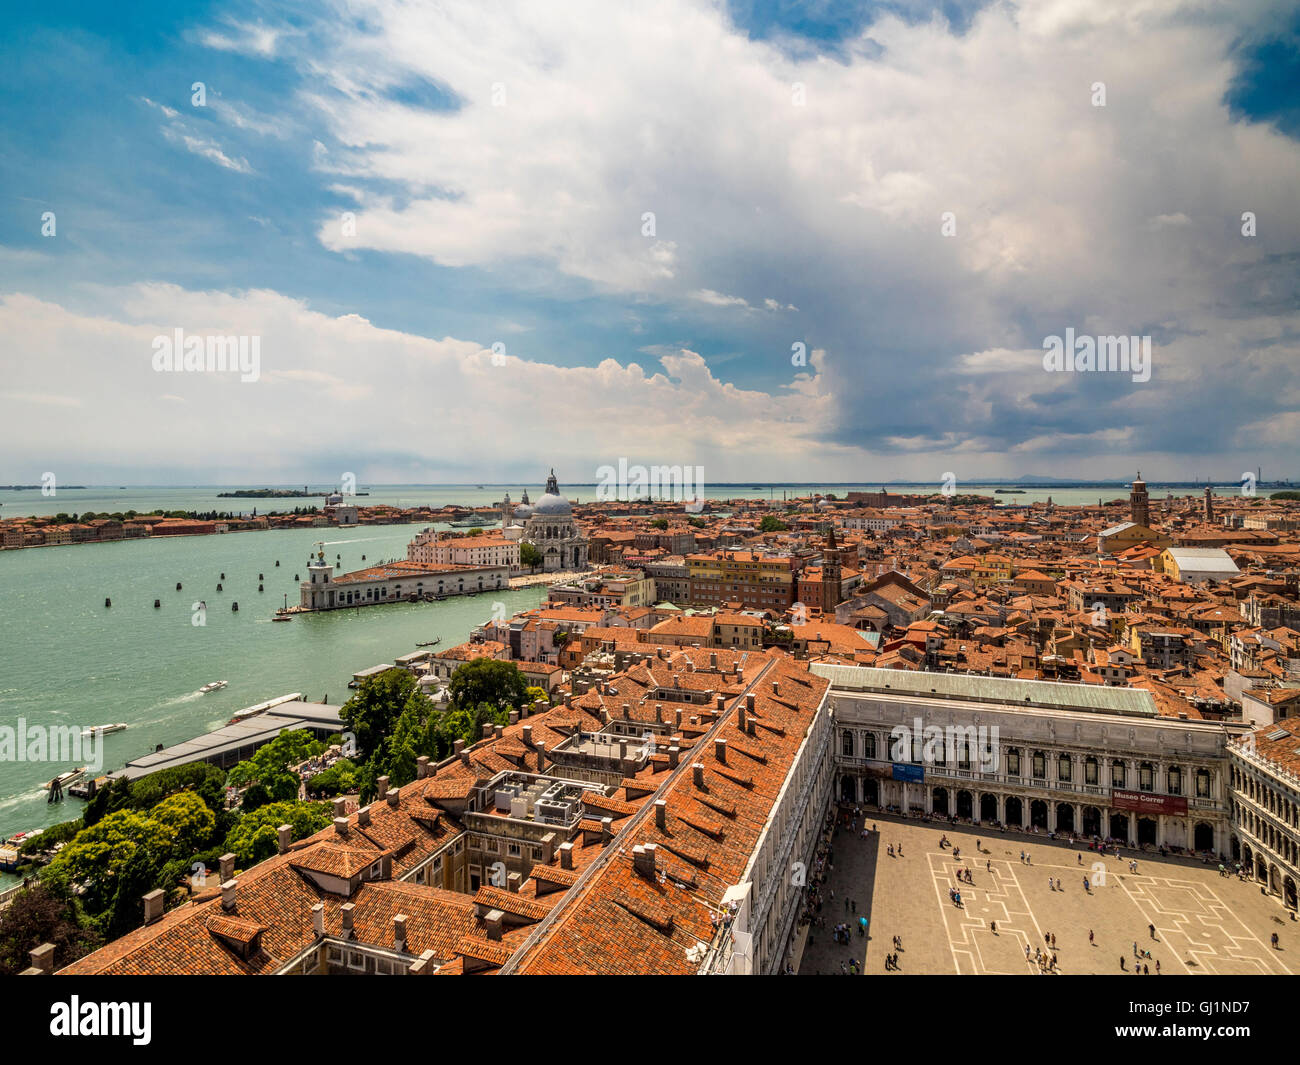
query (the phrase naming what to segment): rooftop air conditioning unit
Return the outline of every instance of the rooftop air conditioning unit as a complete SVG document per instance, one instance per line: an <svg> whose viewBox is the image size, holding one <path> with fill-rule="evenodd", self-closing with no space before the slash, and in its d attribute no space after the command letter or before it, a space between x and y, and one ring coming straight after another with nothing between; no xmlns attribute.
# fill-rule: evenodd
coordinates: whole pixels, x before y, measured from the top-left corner
<svg viewBox="0 0 1300 1065"><path fill-rule="evenodd" d="M536 803L534 814L535 820L545 823L562 824L569 822L573 809L573 804L569 802L561 802L543 799Z"/></svg>

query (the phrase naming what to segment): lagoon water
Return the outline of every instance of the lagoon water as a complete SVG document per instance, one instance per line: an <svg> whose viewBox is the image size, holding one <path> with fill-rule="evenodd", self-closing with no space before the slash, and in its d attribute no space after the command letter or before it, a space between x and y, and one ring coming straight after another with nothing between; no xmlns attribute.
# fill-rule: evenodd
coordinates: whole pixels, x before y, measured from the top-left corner
<svg viewBox="0 0 1300 1065"><path fill-rule="evenodd" d="M345 701L352 673L416 649L416 642L441 638L443 647L462 642L500 599L510 612L536 605L544 596L543 587L426 604L396 604L296 617L292 624L271 623L274 609L298 599L298 584L315 541L324 539L327 558L338 563L341 572L401 556L420 525L394 525L239 533L0 551L0 728L37 725L88 726L125 721L129 729L103 738L105 771L162 745L173 744L222 725L238 709L297 690L309 700ZM4 514L166 509L283 509L320 500L219 500L220 487L60 489L54 498L36 491L0 492ZM72 764L0 762L0 837L79 816L81 802L71 798L50 806L40 785ZM508 491L517 500L524 486L382 486L356 502L491 504ZM1126 495L1114 487L1030 491L1000 498L1011 505L1052 498L1061 505ZM777 486L760 490L735 486L724 493L733 498L807 495L810 486ZM192 625L193 603L207 602L206 625ZM217 679L230 681L222 691L199 695L200 686ZM594 486L568 488L569 498L593 498ZM933 491L935 486L891 486L892 491Z"/></svg>
<svg viewBox="0 0 1300 1065"><path fill-rule="evenodd" d="M176 743L225 724L235 710L284 694L300 691L306 699L344 703L352 673L417 649L415 643L441 638L444 648L464 641L473 627L489 618L498 599L511 612L536 605L545 594L542 587L416 604L397 604L298 616L290 623L271 623L274 610L299 597L294 575L304 576L314 541L323 539L327 556L349 570L403 555L417 525L344 529L282 530L0 551L0 726L88 726L125 721L129 729L103 738L104 770L112 770L162 744ZM73 764L0 762L0 834L41 827L79 816L80 799L48 805L41 784ZM195 602L206 601L206 625L192 625ZM228 679L226 689L199 695L202 684Z"/></svg>

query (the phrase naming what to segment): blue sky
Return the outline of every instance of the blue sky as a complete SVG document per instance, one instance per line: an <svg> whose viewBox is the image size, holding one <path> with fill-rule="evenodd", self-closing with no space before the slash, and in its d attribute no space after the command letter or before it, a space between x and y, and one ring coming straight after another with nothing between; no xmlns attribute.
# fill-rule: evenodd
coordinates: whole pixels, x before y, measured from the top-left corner
<svg viewBox="0 0 1300 1065"><path fill-rule="evenodd" d="M593 463L702 463L713 480L1039 475L1184 477L1286 467L1300 442L1299 342L1300 18L1287 6L1250 3L1224 13L1161 0L1100 14L1082 0L1016 4L671 3L654 15L606 5L416 5L370 0L352 5L43 4L11 13L0 47L0 322L10 338L0 399L14 435L0 463L0 482L31 482L53 466L69 481L320 480L355 469L367 480L510 479L554 462L569 480L591 481ZM149 365L151 337L174 329L261 337L263 378L246 385L210 375L159 376ZM1153 375L1045 373L1041 341L1065 330L1153 336ZM1106 83L1106 107L1091 106L1093 83ZM1258 216L1253 238L1240 233L1244 211ZM55 212L57 234L42 236L43 212Z"/></svg>

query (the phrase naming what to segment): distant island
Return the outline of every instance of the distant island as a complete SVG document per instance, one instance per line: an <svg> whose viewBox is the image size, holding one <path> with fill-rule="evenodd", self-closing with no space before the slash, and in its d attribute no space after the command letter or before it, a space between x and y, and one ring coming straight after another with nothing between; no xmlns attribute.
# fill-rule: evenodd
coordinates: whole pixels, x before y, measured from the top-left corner
<svg viewBox="0 0 1300 1065"><path fill-rule="evenodd" d="M217 493L217 498L301 498L327 495L325 491L310 492L306 490L261 488L263 489L248 489Z"/></svg>

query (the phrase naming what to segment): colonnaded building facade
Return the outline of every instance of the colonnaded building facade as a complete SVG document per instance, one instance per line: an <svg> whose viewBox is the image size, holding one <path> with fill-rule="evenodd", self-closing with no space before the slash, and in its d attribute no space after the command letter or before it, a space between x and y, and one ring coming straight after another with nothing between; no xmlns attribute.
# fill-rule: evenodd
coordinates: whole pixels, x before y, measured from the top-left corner
<svg viewBox="0 0 1300 1065"><path fill-rule="evenodd" d="M1225 855L1234 847L1227 741L1249 730L1249 726L1160 716L1150 692L1134 689L816 664L810 669L831 681L838 765L837 798L913 813L952 815L979 823L1078 834ZM899 726L920 742L897 745ZM942 733L945 743L927 744L931 731Z"/></svg>

